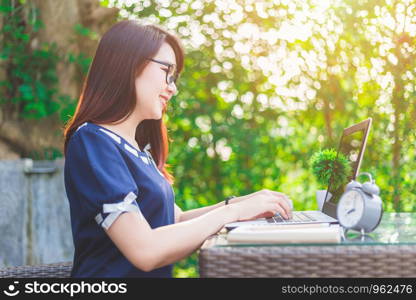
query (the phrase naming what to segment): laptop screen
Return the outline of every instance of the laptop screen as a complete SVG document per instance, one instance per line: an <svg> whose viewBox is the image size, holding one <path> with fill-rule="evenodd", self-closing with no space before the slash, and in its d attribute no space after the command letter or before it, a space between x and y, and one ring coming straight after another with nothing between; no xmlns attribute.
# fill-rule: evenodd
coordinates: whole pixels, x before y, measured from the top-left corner
<svg viewBox="0 0 416 300"><path fill-rule="evenodd" d="M352 170L346 181L337 188L332 183L332 177L329 181L324 205L322 211L326 214L336 219L336 207L344 191L345 187L352 179L356 179L365 150L366 143L372 119L370 117L369 119L354 125L348 128L344 129L338 150L338 154L341 153L349 160Z"/></svg>

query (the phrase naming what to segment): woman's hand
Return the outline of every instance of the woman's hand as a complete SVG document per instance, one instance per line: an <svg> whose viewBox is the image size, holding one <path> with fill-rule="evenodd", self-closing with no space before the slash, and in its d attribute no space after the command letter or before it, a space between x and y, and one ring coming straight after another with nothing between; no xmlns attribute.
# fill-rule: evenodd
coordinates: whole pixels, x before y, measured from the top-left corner
<svg viewBox="0 0 416 300"><path fill-rule="evenodd" d="M293 206L291 201L286 194L265 189L248 195L234 198L230 201L230 205L236 213L237 221L250 220L266 217L267 218L271 217L278 213L284 218L287 219L292 218L292 210Z"/></svg>

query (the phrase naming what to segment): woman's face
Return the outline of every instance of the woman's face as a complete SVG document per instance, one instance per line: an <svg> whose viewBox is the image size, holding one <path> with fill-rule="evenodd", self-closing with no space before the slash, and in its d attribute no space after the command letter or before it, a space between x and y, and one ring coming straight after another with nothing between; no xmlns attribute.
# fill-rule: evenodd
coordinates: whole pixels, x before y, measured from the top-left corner
<svg viewBox="0 0 416 300"><path fill-rule="evenodd" d="M137 113L140 120L151 119L162 119L162 112L166 110L167 103L176 92L177 90L175 83L168 84L166 81L166 72L168 72L168 66L149 60L147 65L139 76L135 79L136 99L136 105L135 112ZM167 43L163 43L157 54L152 59L162 62L172 64L176 64L175 54L171 46Z"/></svg>

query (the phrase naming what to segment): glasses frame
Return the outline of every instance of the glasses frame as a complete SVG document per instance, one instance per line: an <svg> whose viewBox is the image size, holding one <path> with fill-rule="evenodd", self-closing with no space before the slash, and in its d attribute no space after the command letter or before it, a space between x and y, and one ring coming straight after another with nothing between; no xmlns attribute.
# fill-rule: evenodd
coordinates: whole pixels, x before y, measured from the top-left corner
<svg viewBox="0 0 416 300"><path fill-rule="evenodd" d="M147 59L154 62L155 62L168 67L168 69L166 72L165 70L166 74L165 80L168 85L169 85L172 83L174 83L176 86L176 82L178 78L178 74L176 71L176 64L172 64L165 62L157 60L150 58ZM168 75L170 72L170 70L173 66L175 69L175 74L169 77ZM171 82L170 80L171 77Z"/></svg>

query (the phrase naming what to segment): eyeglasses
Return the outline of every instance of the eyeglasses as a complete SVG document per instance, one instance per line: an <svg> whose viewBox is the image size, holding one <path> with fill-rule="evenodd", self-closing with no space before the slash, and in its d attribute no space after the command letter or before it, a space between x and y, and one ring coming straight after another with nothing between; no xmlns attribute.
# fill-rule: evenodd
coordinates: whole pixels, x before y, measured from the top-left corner
<svg viewBox="0 0 416 300"><path fill-rule="evenodd" d="M168 68L169 69L165 70L166 74L166 82L168 85L172 83L176 83L178 77L176 65L165 62L164 62L150 58L148 58L148 60L161 64L168 67Z"/></svg>

